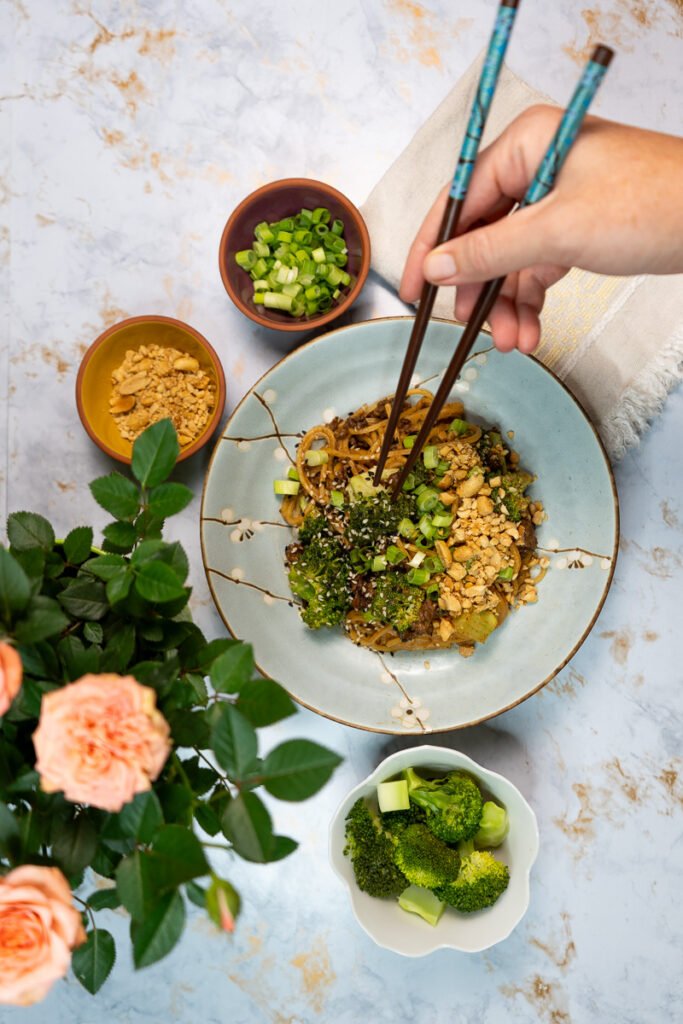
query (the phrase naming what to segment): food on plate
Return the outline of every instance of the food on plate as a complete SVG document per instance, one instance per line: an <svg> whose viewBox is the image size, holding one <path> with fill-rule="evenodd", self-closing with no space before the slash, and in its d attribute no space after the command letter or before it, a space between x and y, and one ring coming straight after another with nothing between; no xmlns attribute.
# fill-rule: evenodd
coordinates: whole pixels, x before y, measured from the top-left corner
<svg viewBox="0 0 683 1024"><path fill-rule="evenodd" d="M511 608L536 601L538 585L549 563L536 552L536 528L545 518L542 503L526 494L535 477L521 467L519 457L499 428L479 426L465 419L462 402L444 405L421 456L396 499L391 492L433 397L429 391L419 387L409 392L379 487L372 481L391 405L387 398L307 431L297 446L296 462L285 479L274 481L274 491L282 497L281 511L285 521L296 529L296 540L285 549L290 589L300 602L303 621L312 629L341 626L353 642L381 652L457 647L467 657L503 622Z"/></svg>
<svg viewBox="0 0 683 1024"><path fill-rule="evenodd" d="M163 418L171 418L182 448L197 439L204 430L213 412L216 401L216 383L210 374L202 368L195 356L174 348L148 344L126 351L123 361L113 372L109 409L123 438L132 442L151 424Z"/></svg>
<svg viewBox="0 0 683 1024"><path fill-rule="evenodd" d="M492 907L509 885L509 868L490 851L504 842L509 830L507 810L491 800L485 800L476 779L462 771L452 771L440 777L426 778L407 767L399 778L387 780L377 787L377 803L386 793L386 786L402 781L406 783L409 797L409 808L382 812L371 798L358 798L346 817L345 854L350 857L358 888L374 897L397 900L401 909L417 914L432 925L436 925L447 907L466 914Z"/></svg>
<svg viewBox="0 0 683 1024"><path fill-rule="evenodd" d="M311 210L304 208L296 214L271 223L264 221L254 227L254 241L251 248L238 251L234 260L253 279L253 304L287 313L294 317L311 317L327 312L356 281L344 268L348 261L348 251L344 235L344 221L332 217L331 211L323 206Z"/></svg>

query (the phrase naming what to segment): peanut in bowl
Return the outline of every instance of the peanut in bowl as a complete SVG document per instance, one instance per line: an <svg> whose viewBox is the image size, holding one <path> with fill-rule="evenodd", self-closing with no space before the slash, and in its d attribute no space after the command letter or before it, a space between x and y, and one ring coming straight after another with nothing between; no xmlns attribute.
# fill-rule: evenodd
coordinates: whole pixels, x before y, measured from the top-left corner
<svg viewBox="0 0 683 1024"><path fill-rule="evenodd" d="M88 349L80 366L76 384L76 397L79 416L89 436L105 453L122 462L131 463L133 439L151 423L167 416L173 420L181 447L179 462L194 454L211 438L222 416L226 392L224 374L219 358L209 342L191 326L172 318L152 315L131 318L114 325L102 333Z"/></svg>

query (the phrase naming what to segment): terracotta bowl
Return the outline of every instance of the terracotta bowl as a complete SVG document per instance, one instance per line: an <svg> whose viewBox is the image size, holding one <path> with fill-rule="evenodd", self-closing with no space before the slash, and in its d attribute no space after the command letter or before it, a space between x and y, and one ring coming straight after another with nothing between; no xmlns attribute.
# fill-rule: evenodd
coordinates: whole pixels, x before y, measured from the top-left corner
<svg viewBox="0 0 683 1024"><path fill-rule="evenodd" d="M210 440L220 421L225 404L226 388L222 366L217 354L207 340L191 326L173 318L151 315L130 318L108 328L94 341L83 357L76 380L76 402L82 424L93 441L107 454L123 463L131 463L133 445L121 436L116 423L109 411L109 400L112 389L112 373L122 362L127 350L151 344L167 348L175 348L196 358L202 369L210 375L216 386L216 401L213 413L204 430L193 442L182 448L178 461L182 461L194 454Z"/></svg>
<svg viewBox="0 0 683 1024"><path fill-rule="evenodd" d="M370 240L366 226L358 209L341 193L329 185L311 179L291 178L276 181L264 186L247 196L232 213L224 228L219 249L219 267L224 286L235 305L247 316L261 326L281 331L298 332L314 329L329 323L341 316L357 299L364 285L370 266ZM286 313L254 305L252 300L253 284L250 275L235 263L235 253L251 246L254 240L254 227L262 221L273 222L296 214L303 208L313 209L320 206L328 207L333 218L340 218L344 223L344 234L348 249L348 262L344 269L356 278L354 286L340 301L327 311L317 316L293 318Z"/></svg>

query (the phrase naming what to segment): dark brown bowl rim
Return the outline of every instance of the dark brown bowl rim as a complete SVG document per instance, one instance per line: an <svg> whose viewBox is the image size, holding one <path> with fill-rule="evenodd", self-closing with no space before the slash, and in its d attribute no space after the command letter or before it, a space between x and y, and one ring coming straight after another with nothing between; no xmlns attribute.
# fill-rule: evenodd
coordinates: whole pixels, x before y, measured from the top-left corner
<svg viewBox="0 0 683 1024"><path fill-rule="evenodd" d="M219 247L219 270L223 284L229 296L237 308L253 321L264 327L275 330L289 332L303 332L316 329L329 323L345 312L355 301L365 283L370 268L371 256L371 245L368 229L358 208L342 193L334 187L315 179L305 178L286 178L269 183L248 194L233 211L227 221L223 230ZM307 320L294 320L291 324L271 320L261 315L244 303L231 284L227 271L227 255L228 239L234 223L242 212L258 197L284 187L306 187L314 187L333 196L341 204L349 209L356 222L361 238L361 264L355 285L343 301L318 318Z"/></svg>
<svg viewBox="0 0 683 1024"><path fill-rule="evenodd" d="M205 337L189 324L178 319L161 315L150 314L127 318L112 325L100 334L91 344L84 355L78 370L75 389L77 409L82 425L93 442L105 453L119 462L131 464L132 458L112 449L96 434L87 417L83 405L82 391L85 371L96 350L100 347L113 335L122 329L134 324L149 323L167 324L180 328L190 334L206 351L209 356L216 374L218 389L216 406L206 428L193 444L181 452L177 461L181 462L192 456L211 439L222 417L226 399L226 383L222 364L215 350Z"/></svg>

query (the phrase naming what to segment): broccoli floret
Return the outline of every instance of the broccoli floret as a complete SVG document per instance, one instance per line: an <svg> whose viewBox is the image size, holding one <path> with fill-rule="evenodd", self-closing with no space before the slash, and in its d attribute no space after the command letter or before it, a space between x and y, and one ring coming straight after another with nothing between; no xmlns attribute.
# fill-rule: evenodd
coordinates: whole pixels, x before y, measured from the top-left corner
<svg viewBox="0 0 683 1024"><path fill-rule="evenodd" d="M425 888L432 889L446 884L456 878L459 872L460 860L458 852L436 838L424 824L415 824L407 827L396 836L395 862L410 883Z"/></svg>
<svg viewBox="0 0 683 1024"><path fill-rule="evenodd" d="M484 432L475 445L476 449L485 468L495 474L507 471L507 458L510 450L504 445L500 431L492 429Z"/></svg>
<svg viewBox="0 0 683 1024"><path fill-rule="evenodd" d="M371 549L376 553L385 547L389 541L397 535L398 526L403 518L412 518L415 514L415 499L412 495L401 494L395 500L388 491L384 490L370 496L358 499L350 507L345 534L348 541L352 546L362 549Z"/></svg>
<svg viewBox="0 0 683 1024"><path fill-rule="evenodd" d="M509 831L509 820L507 812L504 808L491 801L485 801L483 809L480 827L473 840L476 848L496 847L502 844Z"/></svg>
<svg viewBox="0 0 683 1024"><path fill-rule="evenodd" d="M331 535L327 521L324 515L317 511L313 511L305 515L303 522L298 529L298 538L301 543L306 544L316 537Z"/></svg>
<svg viewBox="0 0 683 1024"><path fill-rule="evenodd" d="M413 625L418 618L426 593L420 588L407 583L401 573L395 571L378 575L372 600L367 612L367 620L391 625L398 633L403 633Z"/></svg>
<svg viewBox="0 0 683 1024"><path fill-rule="evenodd" d="M488 851L476 851L472 840L461 843L458 848L461 858L460 872L455 880L434 889L435 895L441 900L462 913L471 913L492 906L509 885L509 870L506 864L499 861Z"/></svg>
<svg viewBox="0 0 683 1024"><path fill-rule="evenodd" d="M301 612L303 621L313 629L336 625L342 621L351 604L351 596L349 583L351 572L346 550L341 542L335 537L315 535L304 547L289 570L288 577L292 593L303 600L304 606Z"/></svg>
<svg viewBox="0 0 683 1024"><path fill-rule="evenodd" d="M423 823L425 816L423 810L413 803L408 810L404 810L385 813L380 815L380 820L384 830L396 836L410 826L414 824Z"/></svg>
<svg viewBox="0 0 683 1024"><path fill-rule="evenodd" d="M372 896L382 898L394 898L400 895L408 885L408 881L394 861L394 844L392 838L384 832L380 824L374 816L364 799L360 798L352 807L346 818L346 844L344 853L351 858L356 881L360 889Z"/></svg>
<svg viewBox="0 0 683 1024"><path fill-rule="evenodd" d="M432 833L442 841L450 843L471 838L479 829L482 813L483 800L476 782L467 774L460 772L452 772L442 778L427 780L420 777L411 767L404 771L404 777L408 783L410 801L415 803L425 811L425 823Z"/></svg>
<svg viewBox="0 0 683 1024"><path fill-rule="evenodd" d="M506 473L501 476L501 485L493 489L491 497L497 510L506 511L507 518L514 522L519 522L527 510L530 500L524 496L524 492L534 479L528 472L520 470L515 472Z"/></svg>

